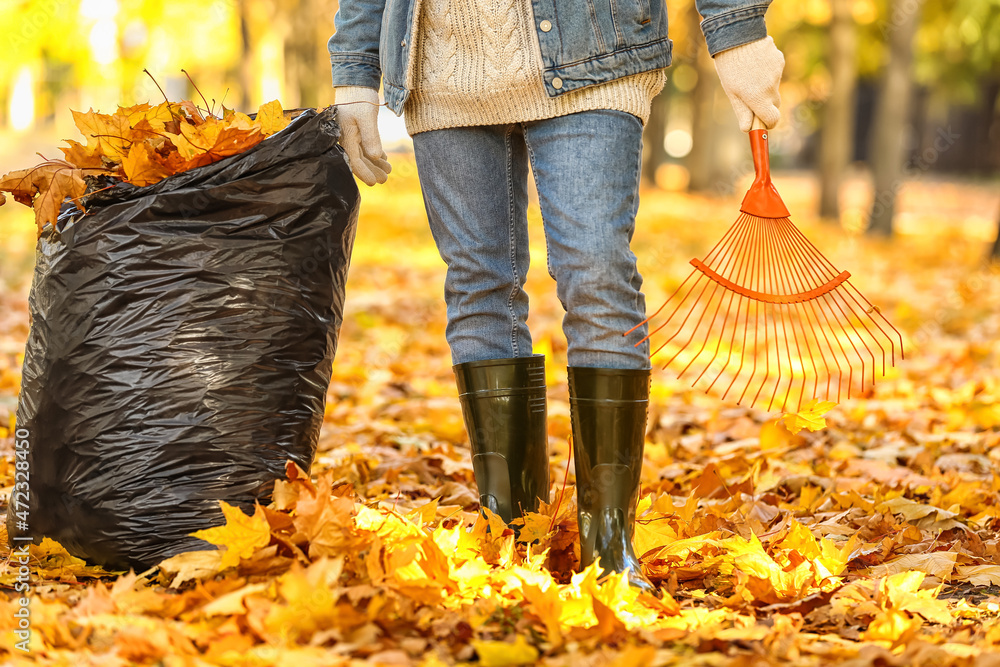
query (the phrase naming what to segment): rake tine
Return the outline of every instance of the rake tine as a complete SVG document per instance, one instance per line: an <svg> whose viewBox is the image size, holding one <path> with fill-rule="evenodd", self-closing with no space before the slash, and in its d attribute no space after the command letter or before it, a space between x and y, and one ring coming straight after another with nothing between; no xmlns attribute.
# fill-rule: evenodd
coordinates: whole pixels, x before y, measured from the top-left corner
<svg viewBox="0 0 1000 667"><path fill-rule="evenodd" d="M823 307L817 306L813 300L807 302L813 314L813 320L822 333L832 357L837 366L838 376L843 376L843 371L840 366L840 362L827 334L827 328L834 328ZM823 276L815 264L809 265L800 254L793 253L789 248L789 255L794 257L805 285L809 283L806 276L820 283L827 282L832 278ZM838 337L834 334L834 339L847 360L847 355ZM827 327L820 325L818 313L823 315L823 320ZM785 241L795 245L794 237L790 239L785 234ZM826 363L826 355L822 355L824 366L829 373L829 367ZM820 354L823 354L822 346L817 338L816 343L820 350ZM830 377L827 381L827 395L830 390ZM840 392L838 379L838 387L837 394L839 403ZM790 222L787 226L794 230L794 226ZM822 303L826 303L826 296L824 294ZM812 333L815 337L815 328Z"/></svg>
<svg viewBox="0 0 1000 667"><path fill-rule="evenodd" d="M787 256L779 251L782 249L780 231L774 223L774 237L773 242L776 248L776 253L781 259L778 273L782 289L787 294L791 294L796 290L792 283L792 278ZM799 360L803 359L799 341L799 333L794 326L798 322L809 359L812 363L814 374L818 373L813 358L811 347L801 321L794 317L790 306L785 310L789 318L796 347L796 353ZM802 369L802 380L800 388L800 396L804 395L806 378L805 368L803 364ZM788 390L791 391L791 383Z"/></svg>
<svg viewBox="0 0 1000 667"><path fill-rule="evenodd" d="M709 329L712 329L717 318L722 305L722 300L728 296L726 312L721 329L725 330L735 293L731 290L727 290L719 300L712 321L709 325ZM693 384L697 384L714 362L717 357L722 344L722 338L720 338L715 348L715 352L702 371L694 381ZM742 277L743 265L747 257L746 253L740 253L738 261L734 268L736 278ZM706 343L703 344L696 357L700 355L708 341L706 336ZM735 282L740 283L741 279ZM735 336L735 329L732 335Z"/></svg>
<svg viewBox="0 0 1000 667"><path fill-rule="evenodd" d="M810 359L813 367L814 397L817 392L820 374L815 362L815 357L809 344L808 333L811 332L822 360L825 376L829 378L830 372L826 357L816 331L818 327L818 320L810 321L808 317L812 301L808 301L802 304L799 312L805 316L806 322L810 326L801 325L803 330L805 340L810 352ZM790 260L789 266L791 278L795 289L800 293L807 291L809 283L802 268L799 266L798 259L789 246L786 230L781 228L789 225L782 225L788 220L780 220L778 230L779 244L785 251L784 256ZM827 385L827 393L829 393L829 379ZM802 388L804 392L804 381Z"/></svg>
<svg viewBox="0 0 1000 667"><path fill-rule="evenodd" d="M689 339L682 347L682 349L689 345L700 328L701 324L709 308L706 306L694 328ZM736 251L726 255L726 260L719 273L724 275L737 255ZM691 365L701 354L707 344L707 337L702 346L692 359L678 375L678 379L689 369ZM713 281L714 288L712 293L709 298L709 303L713 302L718 287L720 287L719 283ZM709 328L710 330L714 322L721 304L721 296L720 299L716 304L716 310ZM739 250L741 251L748 239L744 236L739 242Z"/></svg>
<svg viewBox="0 0 1000 667"><path fill-rule="evenodd" d="M741 403L757 371L757 363L759 355L759 334L760 324L759 320L760 300L753 300L755 325L754 330L754 344L753 367L747 382L737 402ZM755 265L753 282L752 286L757 291L763 291L762 275L760 262L762 261L763 255L759 243L754 252ZM765 357L769 374L769 355L767 347L766 330L766 321L765 324ZM745 354L741 356L740 372L742 370ZM726 391L726 395L735 382L735 377ZM748 301L747 319L749 319L749 303Z"/></svg>
<svg viewBox="0 0 1000 667"><path fill-rule="evenodd" d="M840 362L827 334L827 329L835 329L834 325L830 320L823 305L827 303L827 295L823 295L821 304L817 305L814 300L807 302L813 312L814 320L822 333L838 370L838 403L840 399L840 385L842 381L843 372ZM796 259L809 277L820 283L829 281L831 277L824 277L816 265L806 263L800 254ZM848 357L838 336L835 333L834 338L845 359L845 363L849 363ZM831 379L828 375L826 392L829 396L829 387ZM817 313L823 317L823 322L826 326L821 326ZM824 366L829 370L824 355ZM795 227L789 224L793 229Z"/></svg>
<svg viewBox="0 0 1000 667"><path fill-rule="evenodd" d="M791 356L786 325L785 309L778 303L777 308L782 326L782 339L788 364L788 385L785 392L786 399L791 388L793 380L794 370L791 360ZM771 279L771 290L768 292L776 292L778 284L777 277L777 270L775 266L777 262L776 249L769 242L766 246L771 257L771 262L769 266L769 270ZM775 385L769 405L768 410L770 411L772 407L778 391L781 385L781 362L780 353L777 355L778 363L778 380ZM782 408L786 401L784 398L782 404Z"/></svg>
<svg viewBox="0 0 1000 667"><path fill-rule="evenodd" d="M659 316L669 306L667 318L642 338L641 344L664 329L672 335L654 350L654 356L671 344L677 348L663 367L684 364L677 378L692 374L694 387L707 383L707 393L726 383L722 399L739 390L736 403L757 406L765 401L770 411L780 402L781 409L801 405L808 397L806 388L811 376L812 394L832 397L835 382L838 403L845 390L849 400L855 391L854 372L859 367L860 390L864 393L869 377L873 385L879 370L874 346L878 346L882 375L886 375L886 358L894 366L897 343L903 360L903 336L876 307L849 281L850 273L837 270L790 220L785 206L771 183L767 153L767 133L755 119L750 136L757 176L742 203L740 216L702 260L690 260L695 268L659 309L627 333Z"/></svg>
<svg viewBox="0 0 1000 667"><path fill-rule="evenodd" d="M797 234L806 247L806 251L818 257L827 265L832 266L826 258L815 247L800 231L796 230L799 233ZM862 319L861 323L873 340L878 344L883 354L883 376L885 372L885 360L884 356L885 352L884 348L878 342L878 338L867 328ZM869 318L892 345L893 351L893 366L894 364L894 346L891 337L885 332L874 318ZM847 281L848 286L855 292L868 304L869 308L873 308L872 304L860 294L859 290ZM849 289L844 289L858 307L863 311L867 310L860 304ZM874 370L874 359L873 357L872 381L873 385L875 381ZM899 335L897 330L890 324L889 326ZM901 337L900 338L901 349L902 348ZM859 315L859 321L861 319Z"/></svg>
<svg viewBox="0 0 1000 667"><path fill-rule="evenodd" d="M743 215L740 218L713 247L706 258L706 262L712 257L719 248L726 244L727 240L733 238L737 232L750 216ZM651 315L635 326L624 333L623 335L627 335L644 324L648 323L662 311L684 286L691 277L699 271L693 270L685 280L663 304ZM657 331L663 327L672 318L673 312L664 324L657 328ZM649 338L649 334L643 339L634 345L637 346ZM679 306L683 304L683 300Z"/></svg>

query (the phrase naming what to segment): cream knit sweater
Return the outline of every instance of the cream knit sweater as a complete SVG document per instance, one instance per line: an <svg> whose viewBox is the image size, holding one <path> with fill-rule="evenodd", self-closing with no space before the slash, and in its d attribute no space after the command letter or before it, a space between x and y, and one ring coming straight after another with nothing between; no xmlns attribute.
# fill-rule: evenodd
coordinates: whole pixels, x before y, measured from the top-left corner
<svg viewBox="0 0 1000 667"><path fill-rule="evenodd" d="M404 106L404 116L409 134L450 127L512 123L550 118L586 110L613 109L633 114L646 123L652 99L665 84L665 70L655 70L576 90L554 97L547 96L542 77L542 61L529 0L417 0L414 9L417 31L417 38L407 72L407 86L411 92Z"/></svg>

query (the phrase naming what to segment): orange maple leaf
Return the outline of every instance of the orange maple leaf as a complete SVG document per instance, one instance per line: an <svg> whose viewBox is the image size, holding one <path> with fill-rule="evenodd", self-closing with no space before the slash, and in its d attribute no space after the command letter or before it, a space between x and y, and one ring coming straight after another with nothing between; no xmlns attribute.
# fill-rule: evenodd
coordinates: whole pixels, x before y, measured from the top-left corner
<svg viewBox="0 0 1000 667"><path fill-rule="evenodd" d="M180 156L186 160L186 168L193 168L215 162L221 159L244 151L262 141L264 137L256 127L250 130L229 127L224 123L213 118L209 118L201 124L196 126L188 123L180 123L181 134L166 133L176 147Z"/></svg>
<svg viewBox="0 0 1000 667"><path fill-rule="evenodd" d="M17 202L34 207L39 233L47 222L55 225L61 205L67 197L77 199L85 193L86 185L83 179L84 172L68 162L59 160L49 160L31 168L8 173L0 179L0 190L11 192ZM83 210L82 206L76 201L77 207Z"/></svg>
<svg viewBox="0 0 1000 667"><path fill-rule="evenodd" d="M137 186L146 186L157 182L175 173L160 158L153 148L147 142L137 142L132 144L128 154L123 161L122 164L127 180Z"/></svg>
<svg viewBox="0 0 1000 667"><path fill-rule="evenodd" d="M88 113L72 111L75 123L80 131L87 139L87 147L117 161L125 157L132 142L131 137L131 130L128 117L124 115L108 115L95 112L91 109Z"/></svg>
<svg viewBox="0 0 1000 667"><path fill-rule="evenodd" d="M95 148L85 146L73 140L64 140L71 145L69 148L63 147L59 147L66 157L66 161L80 168L104 168L100 151Z"/></svg>

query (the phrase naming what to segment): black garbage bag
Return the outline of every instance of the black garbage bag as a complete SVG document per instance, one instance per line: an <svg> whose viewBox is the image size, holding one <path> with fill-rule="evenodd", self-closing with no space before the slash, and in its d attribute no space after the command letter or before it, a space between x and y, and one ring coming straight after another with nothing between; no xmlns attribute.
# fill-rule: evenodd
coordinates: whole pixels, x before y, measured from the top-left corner
<svg viewBox="0 0 1000 667"><path fill-rule="evenodd" d="M27 461L28 489L16 488L10 499L7 525L12 544L16 536L52 537L77 556L110 567L145 567L184 550L211 547L188 534L223 522L219 499L252 511L254 500L266 500L289 459L308 471L315 452L342 317L346 278L357 222L359 193L342 150L333 106L322 111L306 110L283 130L245 152L141 188L122 183L88 198L88 214L65 204L54 229L48 224L39 239L29 303L32 322L26 349L17 416L18 461Z"/></svg>

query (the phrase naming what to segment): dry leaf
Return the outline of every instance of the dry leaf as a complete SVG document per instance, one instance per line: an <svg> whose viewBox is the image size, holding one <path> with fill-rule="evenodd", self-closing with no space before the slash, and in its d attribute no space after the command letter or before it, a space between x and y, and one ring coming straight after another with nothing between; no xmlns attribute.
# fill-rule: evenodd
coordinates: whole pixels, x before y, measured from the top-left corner
<svg viewBox="0 0 1000 667"><path fill-rule="evenodd" d="M249 558L259 549L267 545L270 540L270 527L262 507L256 504L254 514L249 516L237 507L232 506L224 501L219 502L226 520L225 525L193 532L192 536L206 541L217 546L225 548L220 564L222 569L238 565L241 560Z"/></svg>
<svg viewBox="0 0 1000 667"><path fill-rule="evenodd" d="M262 135L269 136L283 129L289 124L290 120L284 117L282 108L279 101L275 100L260 106L254 123L259 127Z"/></svg>
<svg viewBox="0 0 1000 667"><path fill-rule="evenodd" d="M822 416L838 404L834 402L812 399L797 412L783 415L779 420L788 430L793 435L805 428L811 431L816 431L826 427L826 419Z"/></svg>
<svg viewBox="0 0 1000 667"><path fill-rule="evenodd" d="M484 641L472 640L472 644L479 656L479 664L483 667L510 667L533 664L538 660L539 655L537 649L530 645L522 635L517 635L513 643L498 641Z"/></svg>
<svg viewBox="0 0 1000 667"><path fill-rule="evenodd" d="M36 214L36 222L40 233L46 223L55 225L61 205L67 197L75 199L82 197L87 188L83 178L84 172L68 162L57 160L50 160L31 168L8 173L0 181L0 190L10 191L17 202L34 207ZM76 206L82 210L82 206L76 201Z"/></svg>
<svg viewBox="0 0 1000 667"><path fill-rule="evenodd" d="M211 163L245 151L288 124L279 103L274 101L262 106L256 121L243 114L224 109L225 118L221 120L213 116L206 118L189 100L178 103L165 102L156 106L145 103L119 109L113 114L73 111L74 121L86 140L86 146L74 140L66 140L69 146L60 148L66 157L66 161L50 160L30 169L11 172L0 179L0 189L13 193L15 201L34 208L39 234L46 223L55 224L61 205L67 197L77 200L86 192L84 174L126 180L140 187L153 184L174 174ZM7 201L0 193L0 206Z"/></svg>
<svg viewBox="0 0 1000 667"><path fill-rule="evenodd" d="M955 567L957 559L957 554L950 552L935 552L924 554L906 554L887 562L872 569L872 577L882 577L909 571L917 571L935 576L943 580L947 580Z"/></svg>

